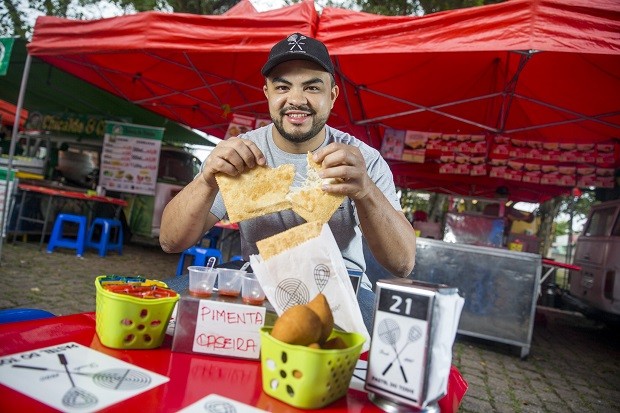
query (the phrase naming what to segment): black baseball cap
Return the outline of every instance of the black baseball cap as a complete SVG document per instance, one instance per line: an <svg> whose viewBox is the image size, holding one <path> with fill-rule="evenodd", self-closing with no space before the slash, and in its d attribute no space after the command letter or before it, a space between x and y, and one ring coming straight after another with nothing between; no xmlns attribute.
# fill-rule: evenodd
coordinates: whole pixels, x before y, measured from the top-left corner
<svg viewBox="0 0 620 413"><path fill-rule="evenodd" d="M321 42L313 38L297 33L293 33L283 40L274 45L270 52L268 59L261 71L264 76L268 76L269 72L276 66L284 62L292 60L307 60L318 64L328 72L334 76L334 68L328 51L325 45Z"/></svg>

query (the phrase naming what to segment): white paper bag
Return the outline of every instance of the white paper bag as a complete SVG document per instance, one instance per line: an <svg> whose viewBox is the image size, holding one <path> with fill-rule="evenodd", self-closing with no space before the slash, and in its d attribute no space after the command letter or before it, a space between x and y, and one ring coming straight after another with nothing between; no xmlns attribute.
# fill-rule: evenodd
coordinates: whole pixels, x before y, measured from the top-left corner
<svg viewBox="0 0 620 413"><path fill-rule="evenodd" d="M253 271L259 280L269 301L279 315L292 306L300 304L306 304L320 293L324 294L331 308L336 326L344 331L361 333L366 339L362 351L367 351L370 345L370 337L364 323L355 294L343 259L340 250L328 225L324 223L320 235L290 249L284 251L266 260L262 259L260 255L250 255L250 260Z"/></svg>

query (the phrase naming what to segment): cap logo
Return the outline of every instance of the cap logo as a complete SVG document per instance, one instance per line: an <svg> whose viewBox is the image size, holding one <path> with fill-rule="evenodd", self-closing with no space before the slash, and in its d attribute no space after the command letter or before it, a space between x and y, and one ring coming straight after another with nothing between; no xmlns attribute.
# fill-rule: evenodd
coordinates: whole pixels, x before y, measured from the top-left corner
<svg viewBox="0 0 620 413"><path fill-rule="evenodd" d="M290 48L289 51L293 52L297 49L300 51L304 51L303 47L302 46L306 44L304 40L306 39L306 36L300 35L302 36L297 36L297 34L292 34L294 35L289 36L287 40Z"/></svg>

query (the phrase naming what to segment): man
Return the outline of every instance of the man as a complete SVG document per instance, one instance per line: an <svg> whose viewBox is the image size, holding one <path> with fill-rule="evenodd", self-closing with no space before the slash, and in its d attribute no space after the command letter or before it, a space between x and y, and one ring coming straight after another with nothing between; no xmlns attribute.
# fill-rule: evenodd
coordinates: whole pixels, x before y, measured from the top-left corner
<svg viewBox="0 0 620 413"><path fill-rule="evenodd" d="M340 182L323 186L325 191L346 196L345 200L328 222L347 266L351 269L366 271L362 245L362 233L377 261L391 273L400 277L407 277L413 269L415 257L415 233L401 209L397 196L391 172L377 151L354 137L325 125L340 90L334 81L334 69L325 44L296 32L275 45L262 69L265 78L264 91L273 123L219 143L204 162L202 172L169 202L163 213L159 240L164 251L178 253L192 245L218 221L224 218L226 211L214 176L219 173L235 176L259 165L278 166L282 164L294 164L296 169L295 186L299 186L305 180L307 163L306 154L312 151L314 161L322 164L321 178L341 178ZM241 222L240 229L243 257L258 253L255 242L305 222L302 218L289 210ZM370 332L375 299L368 278L364 275L358 297L363 317Z"/></svg>

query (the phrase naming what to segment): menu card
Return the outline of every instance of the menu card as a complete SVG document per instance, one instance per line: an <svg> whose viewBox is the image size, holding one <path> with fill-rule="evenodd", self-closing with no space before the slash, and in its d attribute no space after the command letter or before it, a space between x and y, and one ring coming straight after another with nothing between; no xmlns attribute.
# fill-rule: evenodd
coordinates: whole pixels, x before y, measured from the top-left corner
<svg viewBox="0 0 620 413"><path fill-rule="evenodd" d="M42 403L64 412L90 412L100 410L150 390L169 381L169 378L74 342L65 343L0 357L0 383Z"/></svg>
<svg viewBox="0 0 620 413"><path fill-rule="evenodd" d="M99 185L107 190L148 195L154 195L156 187L160 152L164 129L160 128L124 123L106 122L106 128L100 168Z"/></svg>

